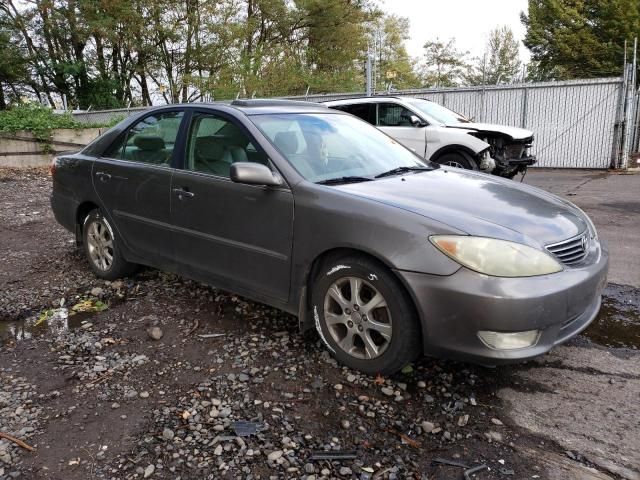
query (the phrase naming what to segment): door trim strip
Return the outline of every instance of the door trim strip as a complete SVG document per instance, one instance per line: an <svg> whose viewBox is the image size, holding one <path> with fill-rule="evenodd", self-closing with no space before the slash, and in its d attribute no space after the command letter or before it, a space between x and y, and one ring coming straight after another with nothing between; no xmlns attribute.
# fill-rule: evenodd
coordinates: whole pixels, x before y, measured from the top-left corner
<svg viewBox="0 0 640 480"><path fill-rule="evenodd" d="M189 235L224 245L234 247L272 257L284 261L288 261L288 256L272 250L266 249L245 243L232 240L201 232L195 230L177 226L129 213L118 210L113 210L114 216L131 220L151 225L178 233L185 233Z"/></svg>

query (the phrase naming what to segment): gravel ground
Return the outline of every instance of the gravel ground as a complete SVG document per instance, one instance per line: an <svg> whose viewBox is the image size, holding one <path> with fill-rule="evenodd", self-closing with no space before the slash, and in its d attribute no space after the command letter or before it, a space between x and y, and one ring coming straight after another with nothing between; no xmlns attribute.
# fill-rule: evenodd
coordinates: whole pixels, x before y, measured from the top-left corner
<svg viewBox="0 0 640 480"><path fill-rule="evenodd" d="M607 465L589 452L598 441L597 432L591 432L592 441L569 448L560 441L564 435L579 435L579 424L553 422L553 412L537 401L557 386L550 386L553 378L529 378L548 364L539 364L491 369L425 358L392 378L370 377L337 365L317 339L300 336L294 316L173 275L148 269L120 282L102 282L92 276L70 233L56 225L47 202L51 183L43 170L20 171L0 170L0 386L0 431L24 441L35 449L32 453L8 440L0 440L0 479L285 478L390 478L441 479L462 478L463 468L434 461L438 457L470 466L487 465L472 478L575 478L588 479L633 478L636 450L606 452L615 465ZM619 357L637 359L634 341L621 348L604 348L583 337L557 350L549 361L570 358L573 350L588 357L591 352L613 352ZM612 299L626 306L615 311L634 327L638 306L625 300L637 296L637 290L613 287ZM344 460L315 459L314 453L348 455ZM640 429L636 421L622 439L630 440ZM564 408L573 399L557 396L556 410ZM549 422L532 422L530 416L547 415ZM574 376L572 382L590 382ZM566 369L579 368L567 361Z"/></svg>

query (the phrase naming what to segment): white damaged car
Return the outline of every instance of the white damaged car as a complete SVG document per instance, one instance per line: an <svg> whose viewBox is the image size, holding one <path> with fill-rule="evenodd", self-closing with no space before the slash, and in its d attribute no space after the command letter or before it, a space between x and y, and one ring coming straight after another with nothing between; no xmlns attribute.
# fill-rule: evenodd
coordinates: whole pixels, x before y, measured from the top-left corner
<svg viewBox="0 0 640 480"><path fill-rule="evenodd" d="M533 132L524 129L492 124L477 123L432 101L409 97L381 97L376 96L333 101L324 103L329 107L350 113L374 125L426 159L442 164L481 171L509 178L513 178L518 173L524 173L527 167L536 163L535 157L529 153L533 140Z"/></svg>

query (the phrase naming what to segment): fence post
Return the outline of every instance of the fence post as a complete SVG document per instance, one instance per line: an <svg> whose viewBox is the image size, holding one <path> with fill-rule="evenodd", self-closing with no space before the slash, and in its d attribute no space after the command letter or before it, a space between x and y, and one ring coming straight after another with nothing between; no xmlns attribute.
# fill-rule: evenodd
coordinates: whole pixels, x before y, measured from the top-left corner
<svg viewBox="0 0 640 480"><path fill-rule="evenodd" d="M526 128L526 122L528 106L528 96L529 88L525 87L523 93L522 109L521 124L521 128Z"/></svg>
<svg viewBox="0 0 640 480"><path fill-rule="evenodd" d="M627 81L624 86L625 90L624 121L622 155L620 163L620 168L626 170L628 166L630 147L630 140L633 109L633 98L634 92L632 78L633 74L632 70L634 65L629 64L627 67L628 72L626 76Z"/></svg>

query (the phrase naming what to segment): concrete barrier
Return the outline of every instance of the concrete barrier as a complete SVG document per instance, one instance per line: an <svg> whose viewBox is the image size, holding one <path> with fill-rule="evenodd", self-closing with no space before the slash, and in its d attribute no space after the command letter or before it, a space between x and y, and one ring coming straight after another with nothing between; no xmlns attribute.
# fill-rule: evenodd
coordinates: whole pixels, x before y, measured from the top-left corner
<svg viewBox="0 0 640 480"><path fill-rule="evenodd" d="M88 128L84 129L60 129L52 130L50 140L39 140L29 131L20 131L12 133L0 133L0 167L31 167L46 166L50 164L52 157L58 153L65 151L79 150L89 143L107 129L105 128Z"/></svg>

